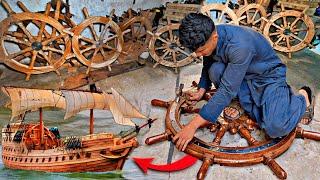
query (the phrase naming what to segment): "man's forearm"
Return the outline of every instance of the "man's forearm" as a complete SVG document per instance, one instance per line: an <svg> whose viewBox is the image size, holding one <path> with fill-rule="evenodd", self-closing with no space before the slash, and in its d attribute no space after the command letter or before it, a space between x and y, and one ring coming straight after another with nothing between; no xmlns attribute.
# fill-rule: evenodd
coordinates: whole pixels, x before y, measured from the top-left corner
<svg viewBox="0 0 320 180"><path fill-rule="evenodd" d="M210 124L210 122L204 119L198 114L197 114L188 125L189 127L195 130L201 127L204 127Z"/></svg>

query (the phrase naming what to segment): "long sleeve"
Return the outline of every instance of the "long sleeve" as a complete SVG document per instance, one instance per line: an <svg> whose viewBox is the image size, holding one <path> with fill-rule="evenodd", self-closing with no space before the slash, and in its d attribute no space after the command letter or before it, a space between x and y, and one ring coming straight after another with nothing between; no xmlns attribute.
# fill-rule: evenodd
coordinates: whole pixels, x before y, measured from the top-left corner
<svg viewBox="0 0 320 180"><path fill-rule="evenodd" d="M211 83L212 85L210 78L209 79L209 74L208 72L210 68L213 63L212 57L203 57L203 66L201 75L199 83L199 88L203 88L207 90L209 90L211 87Z"/></svg>
<svg viewBox="0 0 320 180"><path fill-rule="evenodd" d="M224 72L222 76L220 84L218 89L214 96L209 100L207 104L203 106L200 112L200 116L208 121L215 122L218 117L222 111L231 101L237 94L240 88L240 86L243 80L250 63L255 53L249 48L241 46L242 45L238 45L233 48L232 47L227 56L228 60L228 63Z"/></svg>

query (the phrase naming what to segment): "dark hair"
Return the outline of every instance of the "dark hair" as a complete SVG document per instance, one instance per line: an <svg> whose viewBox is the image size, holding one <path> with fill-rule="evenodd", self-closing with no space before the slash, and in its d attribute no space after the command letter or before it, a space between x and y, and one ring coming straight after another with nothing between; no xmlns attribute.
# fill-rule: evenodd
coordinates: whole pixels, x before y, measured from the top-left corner
<svg viewBox="0 0 320 180"><path fill-rule="evenodd" d="M181 21L181 24L179 28L179 37L181 45L188 48L193 51L194 51L205 44L208 39L210 38L211 34L215 31L215 27L214 23L211 19L211 18L205 15L197 13L189 13L191 14L187 14L185 18Z"/></svg>

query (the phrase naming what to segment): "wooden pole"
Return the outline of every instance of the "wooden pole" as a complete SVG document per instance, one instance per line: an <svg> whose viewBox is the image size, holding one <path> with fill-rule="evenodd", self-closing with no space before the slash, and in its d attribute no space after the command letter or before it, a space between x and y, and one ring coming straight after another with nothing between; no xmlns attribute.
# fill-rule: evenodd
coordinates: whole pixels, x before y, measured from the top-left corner
<svg viewBox="0 0 320 180"><path fill-rule="evenodd" d="M93 109L90 109L90 132L88 133L93 134L94 132L94 122Z"/></svg>
<svg viewBox="0 0 320 180"><path fill-rule="evenodd" d="M40 144L43 145L44 130L43 117L42 108L39 109L39 114L40 128Z"/></svg>

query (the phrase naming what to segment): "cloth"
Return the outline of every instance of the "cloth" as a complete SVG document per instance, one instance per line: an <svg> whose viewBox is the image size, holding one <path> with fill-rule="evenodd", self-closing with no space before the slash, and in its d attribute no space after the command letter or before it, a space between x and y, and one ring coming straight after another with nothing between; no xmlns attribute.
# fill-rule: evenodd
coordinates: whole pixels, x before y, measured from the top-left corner
<svg viewBox="0 0 320 180"><path fill-rule="evenodd" d="M238 96L241 105L250 116L255 119L260 126L265 129L269 136L274 137L278 137L289 133L297 124L306 110L306 103L303 97L294 95L290 87L286 81L286 67L281 61L267 40L259 33L249 28L230 25L217 25L218 40L217 47L214 53L208 57L204 57L202 73L200 78L199 87L208 90L213 82L217 89L217 93L200 109L200 116L209 121L215 122L218 117L226 106L230 103L232 99Z"/></svg>

